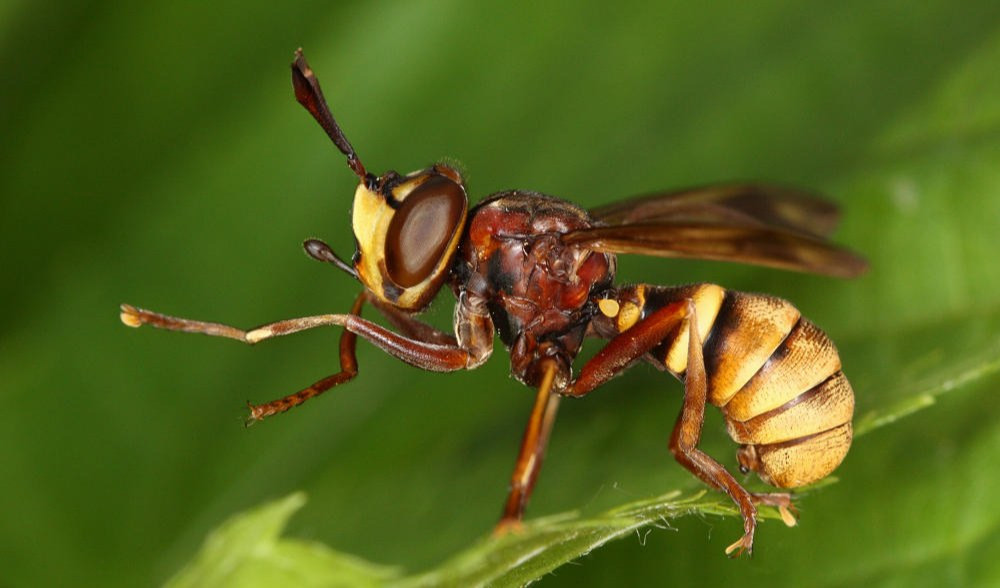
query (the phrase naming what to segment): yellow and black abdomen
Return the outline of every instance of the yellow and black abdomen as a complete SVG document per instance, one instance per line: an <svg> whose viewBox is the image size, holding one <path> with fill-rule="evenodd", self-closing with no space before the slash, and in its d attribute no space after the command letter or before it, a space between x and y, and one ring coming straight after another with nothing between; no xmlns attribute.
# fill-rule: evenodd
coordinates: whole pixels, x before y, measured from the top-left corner
<svg viewBox="0 0 1000 588"><path fill-rule="evenodd" d="M690 298L695 302L708 384L708 401L722 409L729 434L741 447L738 454L742 470L756 471L763 481L778 487L797 487L823 479L841 463L852 442L853 391L842 371L836 347L822 331L804 317L789 302L772 296L731 291L712 284L698 284L672 288L637 286L644 314L671 302ZM688 326L686 319L652 354L672 372L680 377L687 369Z"/></svg>

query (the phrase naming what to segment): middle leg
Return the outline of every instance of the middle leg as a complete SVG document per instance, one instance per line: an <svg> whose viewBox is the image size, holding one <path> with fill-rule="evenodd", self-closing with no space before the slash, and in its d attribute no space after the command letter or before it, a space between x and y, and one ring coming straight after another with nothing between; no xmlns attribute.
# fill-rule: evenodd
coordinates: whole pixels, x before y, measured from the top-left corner
<svg viewBox="0 0 1000 588"><path fill-rule="evenodd" d="M538 388L535 402L522 441L521 447L511 479L508 497L500 520L495 529L495 534L502 534L509 530L518 528L528 501L537 479L556 415L560 397L553 389L553 384L558 367L555 361L549 360L545 364L541 382Z"/></svg>

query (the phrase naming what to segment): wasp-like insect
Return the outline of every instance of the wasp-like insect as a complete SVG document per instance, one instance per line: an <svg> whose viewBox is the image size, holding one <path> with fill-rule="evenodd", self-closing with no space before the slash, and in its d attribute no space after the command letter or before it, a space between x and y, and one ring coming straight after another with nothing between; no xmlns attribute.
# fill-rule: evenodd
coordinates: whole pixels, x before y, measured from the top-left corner
<svg viewBox="0 0 1000 588"><path fill-rule="evenodd" d="M726 553L752 551L758 503L777 506L788 524L794 524L789 493L749 493L723 466L698 448L707 402L721 408L730 436L739 444L738 467L781 489L798 487L824 478L840 464L851 445L854 398L833 342L790 303L772 296L734 292L710 283L673 287L614 284L616 254L626 253L736 261L842 277L860 275L868 266L863 259L826 241L838 218L835 206L799 191L768 185L720 185L641 197L587 211L565 200L517 189L493 194L470 210L460 171L442 162L404 176L392 171L377 176L368 172L332 116L318 82L299 49L291 68L296 98L322 126L360 180L353 202L353 232L358 246L350 264L340 259L325 242L311 238L303 244L309 256L336 266L364 285L350 312L284 320L245 331L227 325L177 318L123 304L120 320L132 327L143 325L231 338L250 344L319 326L343 326L340 344L341 371L289 396L250 408L252 422L282 412L357 376L356 341L358 335L396 358L424 370L444 372L477 368L490 358L495 331L510 353L513 376L537 391L498 530L518 526L536 480L561 396L582 397L642 359L684 381L684 401L668 446L678 461L706 484L731 496L743 516L744 534ZM454 334L442 332L414 318L447 282L455 297ZM572 364L586 336L605 338L608 343L574 374ZM396 328L395 332L360 317L367 301Z"/></svg>

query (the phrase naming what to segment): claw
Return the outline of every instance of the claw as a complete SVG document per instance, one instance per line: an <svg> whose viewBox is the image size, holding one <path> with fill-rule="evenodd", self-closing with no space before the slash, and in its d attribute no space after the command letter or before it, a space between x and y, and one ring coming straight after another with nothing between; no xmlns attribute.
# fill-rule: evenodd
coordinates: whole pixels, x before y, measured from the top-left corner
<svg viewBox="0 0 1000 588"><path fill-rule="evenodd" d="M244 426L249 427L259 422L263 419L259 414L259 408L253 404L249 401L250 400L246 401L246 405L249 410L249 414L244 418Z"/></svg>
<svg viewBox="0 0 1000 588"><path fill-rule="evenodd" d="M744 552L748 555L752 555L753 541L753 533L747 533L742 536L741 539L727 547L725 551L726 555L734 558L742 556Z"/></svg>
<svg viewBox="0 0 1000 588"><path fill-rule="evenodd" d="M520 519L508 518L503 518L497 524L492 533L494 537L499 538L514 533L519 533L523 532L523 524Z"/></svg>
<svg viewBox="0 0 1000 588"><path fill-rule="evenodd" d="M136 328L141 326L143 323L138 309L128 304L122 304L120 307L120 318L121 322L130 327Z"/></svg>
<svg viewBox="0 0 1000 588"><path fill-rule="evenodd" d="M789 527L794 527L797 523L796 517L798 513L796 508L792 502L791 494L786 493L767 493L763 494L753 494L754 503L776 507L783 522Z"/></svg>
<svg viewBox="0 0 1000 588"><path fill-rule="evenodd" d="M794 512L793 514L794 507L790 505L785 505L783 504L778 506L779 513L783 522L789 527L793 527L797 525L797 521Z"/></svg>

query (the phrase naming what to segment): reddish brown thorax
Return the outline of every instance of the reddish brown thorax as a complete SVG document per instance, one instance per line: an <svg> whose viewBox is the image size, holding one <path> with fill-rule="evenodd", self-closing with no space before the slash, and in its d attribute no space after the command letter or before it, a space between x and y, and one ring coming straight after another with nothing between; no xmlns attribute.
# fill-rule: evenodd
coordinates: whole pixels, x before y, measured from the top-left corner
<svg viewBox="0 0 1000 588"><path fill-rule="evenodd" d="M613 280L615 264L614 255L595 252L587 248L562 244L561 235L569 231L591 226L592 222L586 211L570 203L532 192L512 191L500 193L476 206L472 211L467 232L460 245L456 266L457 283L465 283L467 294L484 298L501 339L510 352L513 374L524 383L535 385L538 374L534 373L539 359L547 357L557 358L560 368L556 385L564 384L570 380L570 366L582 343L588 322L596 311L591 300L592 294L607 289Z"/></svg>

